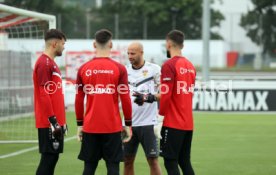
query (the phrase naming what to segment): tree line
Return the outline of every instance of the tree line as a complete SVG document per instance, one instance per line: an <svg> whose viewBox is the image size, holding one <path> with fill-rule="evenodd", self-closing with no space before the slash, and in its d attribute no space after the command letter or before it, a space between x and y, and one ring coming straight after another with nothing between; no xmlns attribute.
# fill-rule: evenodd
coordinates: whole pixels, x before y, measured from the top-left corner
<svg viewBox="0 0 276 175"><path fill-rule="evenodd" d="M116 39L164 39L165 34L170 30L176 28L184 31L186 39L201 39L202 21L202 0L151 0L109 0L104 2L101 8L90 6L83 4L79 1L73 6L67 5L61 0L5 0L4 4L25 9L51 14L57 16L57 27L66 33L69 38L91 38L96 31L101 28L109 28L114 34ZM276 55L276 0L251 0L255 8L242 15L240 24L247 32L247 36L254 42L259 45L263 46L263 52L272 55ZM211 28L216 27L220 27L220 23L224 20L224 16L217 10L211 9ZM217 32L210 30L211 35L211 39L224 39Z"/></svg>

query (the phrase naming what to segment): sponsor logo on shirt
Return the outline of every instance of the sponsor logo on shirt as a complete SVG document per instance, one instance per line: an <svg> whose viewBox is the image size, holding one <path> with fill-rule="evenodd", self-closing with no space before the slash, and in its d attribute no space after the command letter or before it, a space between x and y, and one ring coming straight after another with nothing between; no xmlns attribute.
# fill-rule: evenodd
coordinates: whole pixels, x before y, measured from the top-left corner
<svg viewBox="0 0 276 175"><path fill-rule="evenodd" d="M94 94L113 94L114 93L114 89L108 88L96 88L94 89L89 93Z"/></svg>
<svg viewBox="0 0 276 175"><path fill-rule="evenodd" d="M142 72L144 77L146 77L148 73L148 70L143 70Z"/></svg>
<svg viewBox="0 0 276 175"><path fill-rule="evenodd" d="M189 69L181 67L180 66L180 71L179 69L180 74L192 73L195 74L195 71L193 69Z"/></svg>
<svg viewBox="0 0 276 175"><path fill-rule="evenodd" d="M90 76L92 76L92 74L112 74L115 72L112 70L101 70L93 69L89 69L85 71L85 75L89 77Z"/></svg>

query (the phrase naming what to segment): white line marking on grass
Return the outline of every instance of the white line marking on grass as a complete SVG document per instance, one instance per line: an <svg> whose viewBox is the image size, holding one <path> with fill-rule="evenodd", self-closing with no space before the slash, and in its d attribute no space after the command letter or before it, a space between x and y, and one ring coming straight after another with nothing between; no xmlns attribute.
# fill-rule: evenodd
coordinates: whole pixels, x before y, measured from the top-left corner
<svg viewBox="0 0 276 175"><path fill-rule="evenodd" d="M38 146L34 146L34 147L29 148L18 151L11 153L3 155L0 156L0 159L3 159L15 156L28 152L33 151L38 149ZM66 142L71 140L76 139L76 136L71 136L73 137L66 138L64 141Z"/></svg>
<svg viewBox="0 0 276 175"><path fill-rule="evenodd" d="M33 147L29 148L14 152L13 153L7 154L0 156L0 159L2 159L15 156L28 152L38 149L38 146Z"/></svg>

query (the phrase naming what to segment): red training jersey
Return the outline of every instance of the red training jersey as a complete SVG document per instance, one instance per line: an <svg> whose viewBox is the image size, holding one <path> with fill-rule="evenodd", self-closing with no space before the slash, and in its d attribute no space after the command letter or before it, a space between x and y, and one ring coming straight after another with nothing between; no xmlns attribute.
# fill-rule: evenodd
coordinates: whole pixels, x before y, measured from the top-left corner
<svg viewBox="0 0 276 175"><path fill-rule="evenodd" d="M193 130L193 123L192 104L193 92L195 83L196 71L192 63L184 57L176 56L166 61L162 66L161 71L161 90L160 105L159 114L164 116L163 126L181 130Z"/></svg>
<svg viewBox="0 0 276 175"><path fill-rule="evenodd" d="M36 128L46 128L50 126L50 121L49 123L48 118L52 116L56 116L58 124L62 126L66 123L65 114L64 96L63 94L61 73L56 63L50 58L46 54L42 54L38 59L35 65L33 73L34 95L34 100L35 104L34 106L35 110Z"/></svg>
<svg viewBox="0 0 276 175"><path fill-rule="evenodd" d="M128 80L126 68L122 65L118 63L107 57L96 57L91 60L80 67L78 71L76 84L77 88L77 92L75 102L75 108L77 121L78 125L83 125L83 131L89 133L111 133L118 132L122 130L122 123L120 115L119 106L119 96L122 103L122 107L124 115L125 123L127 126L131 126L132 112L132 108L129 93ZM86 110L84 116L84 98L86 95Z"/></svg>

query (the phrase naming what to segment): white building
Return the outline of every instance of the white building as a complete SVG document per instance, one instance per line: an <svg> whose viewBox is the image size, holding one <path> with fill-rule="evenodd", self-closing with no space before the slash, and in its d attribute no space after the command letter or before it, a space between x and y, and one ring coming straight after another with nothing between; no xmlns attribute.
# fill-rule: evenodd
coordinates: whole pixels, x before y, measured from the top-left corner
<svg viewBox="0 0 276 175"><path fill-rule="evenodd" d="M224 15L225 19L225 20L221 22L221 27L219 28L215 28L224 39L227 43L229 43L230 48L228 49L235 51L237 51L241 53L255 53L259 52L259 48L256 44L252 42L250 38L246 36L246 32L240 25L240 20L242 15L247 13L250 10L254 9L254 7L251 1L252 0L216 0L212 6L212 8L218 10Z"/></svg>

